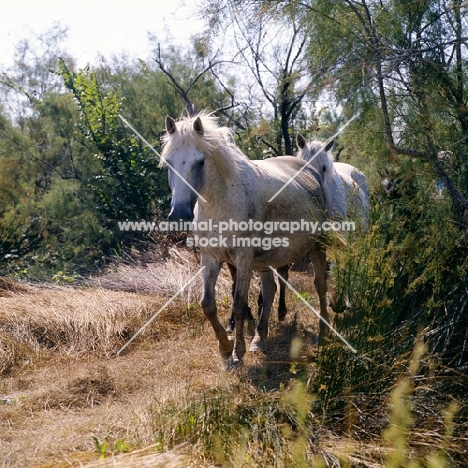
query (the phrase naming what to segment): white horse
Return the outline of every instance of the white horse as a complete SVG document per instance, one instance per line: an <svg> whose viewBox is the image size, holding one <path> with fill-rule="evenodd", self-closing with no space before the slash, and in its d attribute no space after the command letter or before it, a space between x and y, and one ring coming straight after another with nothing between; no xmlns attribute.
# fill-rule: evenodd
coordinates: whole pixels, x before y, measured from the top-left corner
<svg viewBox="0 0 468 468"><path fill-rule="evenodd" d="M314 140L307 142L299 132L295 138L300 149L297 158L307 161L311 161L311 165L321 174L321 180L326 198L327 212L328 218L332 220L339 220L354 219L364 231L368 229L370 204L368 187L365 175L355 167L346 163L334 162L331 150L335 142L331 142L318 154L324 143Z"/></svg>
<svg viewBox="0 0 468 468"><path fill-rule="evenodd" d="M366 177L363 173L353 166L345 163L335 162L331 152L334 142L330 142L310 163L320 174L324 192L326 197L327 213L330 220L341 220L350 218L356 220L361 229L367 230L369 226L369 194ZM309 161L316 155L323 145L321 142L314 140L307 143L304 137L298 132L296 140L300 150L298 156L301 159ZM285 299L285 284L280 280L280 286L278 316L280 321L284 320L287 314L287 309ZM289 264L277 270L283 278L288 279ZM233 329L235 321L232 313L228 326L228 332ZM259 309L259 315L261 310L262 296L261 291L258 299ZM235 270L230 266L231 275L235 280ZM333 296L330 301L334 308L336 302Z"/></svg>
<svg viewBox="0 0 468 468"><path fill-rule="evenodd" d="M321 316L328 321L326 298L326 259L324 234L304 231L285 233L278 223L275 227L274 232L268 235L263 231L251 230L239 232L232 228L220 235L219 228L221 222L246 223L250 222L297 222L303 219L319 223L326 220L324 195L317 171L309 167L304 169L305 163L296 157L284 156L261 161L250 161L232 142L232 132L227 128L219 127L214 116L200 115L192 118L185 118L177 123L170 117L166 117L166 133L163 139L162 163L169 166L169 182L172 193L170 221L197 221L197 235L206 240L201 247L201 261L203 268L203 290L202 307L213 328L219 343L219 349L228 367L241 362L246 350L243 327L245 312L248 305L248 293L253 270L258 271L262 282L263 305L261 314L250 350L264 349L268 328L268 320L276 289L272 268L277 268L293 262L310 252L316 272L314 281L319 295ZM222 261L232 265L236 268L236 276L233 306L235 318L234 343L228 339L227 332L218 320L215 298L215 285ZM324 337L327 329L324 323L320 320L320 338ZM199 223L211 221L212 231ZM265 248L266 240L272 243L271 248ZM239 243L239 236L245 240ZM275 238L282 241L273 243ZM196 214L194 209L197 202Z"/></svg>
<svg viewBox="0 0 468 468"><path fill-rule="evenodd" d="M328 143L324 149L320 151L323 145L320 141L313 140L308 143L302 135L298 133L296 139L299 149L298 158L311 162L311 165L317 169L321 176L321 181L325 195L327 208L327 217L331 220L354 220L359 227L365 232L369 227L369 215L370 207L369 192L366 178L364 174L353 166L345 163L335 162L331 152L334 142ZM334 292L330 299L331 308L336 311L336 298Z"/></svg>

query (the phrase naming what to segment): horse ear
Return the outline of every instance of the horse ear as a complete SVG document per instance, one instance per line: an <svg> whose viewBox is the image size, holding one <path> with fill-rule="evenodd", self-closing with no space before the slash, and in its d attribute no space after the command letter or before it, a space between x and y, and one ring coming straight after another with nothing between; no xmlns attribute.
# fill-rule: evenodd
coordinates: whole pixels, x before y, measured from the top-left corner
<svg viewBox="0 0 468 468"><path fill-rule="evenodd" d="M333 140L329 142L324 149L327 152L332 149L332 148L334 144L334 140Z"/></svg>
<svg viewBox="0 0 468 468"><path fill-rule="evenodd" d="M296 140L297 144L300 149L303 149L306 145L306 140L302 134L298 133L297 132Z"/></svg>
<svg viewBox="0 0 468 468"><path fill-rule="evenodd" d="M167 132L171 135L173 134L177 131L176 124L175 120L171 117L170 116L166 116L165 123L165 127Z"/></svg>
<svg viewBox="0 0 468 468"><path fill-rule="evenodd" d="M197 117L194 122L193 125L194 130L200 135L203 136L204 132L203 125L201 120L200 117Z"/></svg>

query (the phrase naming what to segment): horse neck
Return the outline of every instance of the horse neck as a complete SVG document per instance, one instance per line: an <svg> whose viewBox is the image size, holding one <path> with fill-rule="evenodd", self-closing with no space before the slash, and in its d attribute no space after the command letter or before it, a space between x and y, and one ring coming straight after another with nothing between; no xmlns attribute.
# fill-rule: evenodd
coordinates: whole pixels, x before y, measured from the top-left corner
<svg viewBox="0 0 468 468"><path fill-rule="evenodd" d="M229 205L237 198L236 189L241 181L247 177L250 172L251 163L247 158L243 159L236 155L225 152L205 154L206 162L205 179L201 193L212 204L219 206L224 204Z"/></svg>
<svg viewBox="0 0 468 468"><path fill-rule="evenodd" d="M342 216L346 216L347 210L347 202L345 182L332 166L331 171L327 175L323 183L325 195L327 199L327 204L329 215L333 218Z"/></svg>

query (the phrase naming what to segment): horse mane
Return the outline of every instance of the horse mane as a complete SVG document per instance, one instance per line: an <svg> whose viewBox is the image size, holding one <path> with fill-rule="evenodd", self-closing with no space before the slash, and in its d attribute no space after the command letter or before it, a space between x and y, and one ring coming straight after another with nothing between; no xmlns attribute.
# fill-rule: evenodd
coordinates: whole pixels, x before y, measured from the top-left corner
<svg viewBox="0 0 468 468"><path fill-rule="evenodd" d="M163 146L163 151L161 157L161 165L163 165L168 155L177 149L187 146L194 146L205 155L206 159L212 159L221 177L226 179L240 172L239 161L249 160L234 143L234 134L232 130L226 127L220 127L217 118L211 114L202 112L192 117L182 117L176 124L177 131L171 134L167 132L162 136ZM203 128L203 135L200 135L194 128L194 123L197 118L200 118Z"/></svg>
<svg viewBox="0 0 468 468"><path fill-rule="evenodd" d="M323 146L323 143L317 140L312 140L305 145L299 152L297 156L299 158L306 161L310 161L313 157L314 158L310 164L317 169L322 174L322 167L325 166L332 172L334 166L333 165L334 160L332 155L331 150L327 151L326 152L324 148L316 157L314 157Z"/></svg>

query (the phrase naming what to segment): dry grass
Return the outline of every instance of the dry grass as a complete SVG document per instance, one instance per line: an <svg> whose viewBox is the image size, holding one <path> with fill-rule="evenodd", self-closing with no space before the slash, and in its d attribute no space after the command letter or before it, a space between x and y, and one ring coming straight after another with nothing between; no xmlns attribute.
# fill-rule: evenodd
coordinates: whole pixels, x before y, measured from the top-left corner
<svg viewBox="0 0 468 468"><path fill-rule="evenodd" d="M8 374L13 369L16 367L20 367L23 363L27 362L28 357L34 352L20 341L12 337L7 333L0 331L0 376Z"/></svg>
<svg viewBox="0 0 468 468"><path fill-rule="evenodd" d="M132 449L154 443L153 427L143 417L156 395L161 400L191 391L202 391L208 386L216 385L220 369L220 361L216 358L215 345L207 327L202 324L192 328L195 323L203 320L199 311L188 311L179 305L169 310L159 323L155 323L153 329L135 343L124 356L105 357L107 353L95 351L95 335L87 343L82 336L79 340L82 345L71 347L64 341L64 347L40 348L26 364L11 367L0 382L0 429L0 460L7 466L31 466L42 463L46 466L79 466L98 457L92 436L109 443L108 454L112 454L118 438L130 442ZM67 302L64 306L60 322L55 322L56 314L51 315L52 328L58 333L57 323L65 324ZM62 291L47 291L51 304L62 300ZM137 312L142 300L149 300L135 295L134 310ZM70 311L69 320L81 312L74 307ZM71 298L76 292L79 300L83 292L70 290L68 294ZM14 310L25 297L16 297ZM2 303L2 313L12 318ZM24 331L23 321L19 320L18 329ZM26 300L24 309L26 314L30 301ZM110 317L114 317L113 310L108 308ZM38 303L34 302L34 312ZM42 324L47 328L47 321Z"/></svg>
<svg viewBox="0 0 468 468"><path fill-rule="evenodd" d="M225 375L217 351L217 344L211 328L199 308L193 305L199 300L199 284L182 298L173 302L120 357L114 353L166 302L167 298L183 285L198 268L193 258L184 252L160 263L135 266L121 266L99 280L93 280L90 287L75 288L50 285L20 285L9 280L2 280L0 306L0 466L81 466L99 457L93 437L108 444L106 454L112 457L113 466L168 466L170 458L176 466L185 466L183 459L191 459L191 466L210 466L199 451L189 448L190 457L178 452L163 456L146 448L154 443L160 428L154 428L154 407L165 408L166 403L187 405L188 398L201 399L205 393L244 379L250 386L274 389L291 378L289 348L293 333L302 333L304 340L313 335L314 318L298 327L293 313L285 325L272 320L268 356L247 355L245 368L237 375ZM230 313L231 280L225 268L218 283L219 313L225 323ZM118 448L119 438L129 444L132 454L120 454ZM252 308L259 288L254 280L252 288ZM167 419L165 432L171 435L171 419ZM171 448L164 445L157 447L159 451Z"/></svg>
<svg viewBox="0 0 468 468"><path fill-rule="evenodd" d="M163 258L159 258L134 264L118 264L104 275L91 281L92 285L97 285L105 289L132 292L143 294L153 294L171 297L179 291L200 268L199 260L192 251L171 246L168 250L168 255ZM201 275L180 294L180 299L190 306L199 301L202 284ZM222 298L231 294L231 281L228 271L224 267L217 282L217 291L218 297Z"/></svg>
<svg viewBox="0 0 468 468"><path fill-rule="evenodd" d="M84 287L80 289L55 285L20 285L8 279L0 279L0 292L4 292L0 308L0 331L4 336L0 353L10 356L9 361L19 359L19 344L35 351L50 350L63 352L111 356L191 278L199 268L192 253L185 250L171 250L171 255L158 263L150 263L143 265L119 265L100 278L94 278ZM200 300L201 278L199 277L177 297L177 309L196 309ZM230 299L230 278L226 268L220 275L217 290L218 297L225 303ZM169 323L167 318L148 328L143 334L166 334ZM183 321L188 317L181 315L178 320ZM168 311L175 307L170 305ZM1 372L6 372L6 367Z"/></svg>
<svg viewBox="0 0 468 468"><path fill-rule="evenodd" d="M219 466L240 466L241 454L251 456L248 466L271 466L280 452L289 450L291 465L298 440L296 435L299 403L307 394L291 400L292 384L300 373L311 375L315 365L317 320L290 291L286 292L289 312L286 322L280 323L272 313L266 355L247 353L244 367L232 374L225 373L217 352L217 344L211 327L194 303L199 299L197 291L173 302L119 357L115 353L198 268L184 251L181 257L147 265L121 266L86 288L50 286L17 285L9 280L0 281L3 293L0 299L0 466L56 468L75 466L103 467L187 466L208 467L216 460ZM341 437L325 432L320 415L313 415L309 460L325 460L331 466L380 467L387 451L378 440ZM226 323L231 307L229 274L224 272L218 294L220 319ZM311 278L307 274L291 273L290 282L317 306ZM261 437L247 441L236 428L243 421L253 421ZM294 360L289 356L294 337L300 337L302 348ZM258 285L252 284L251 306L254 311ZM217 433L226 435L224 441L215 437Z"/></svg>
<svg viewBox="0 0 468 468"><path fill-rule="evenodd" d="M16 292L27 291L26 287L8 278L0 277L0 297L8 297L14 293Z"/></svg>
<svg viewBox="0 0 468 468"><path fill-rule="evenodd" d="M100 290L76 290L58 287L52 290L40 290L32 287L29 292L3 299L0 311L1 327L14 337L36 350L51 349L67 352L90 351L98 351L106 355L112 353L118 339L124 337L132 323L141 316L149 316L151 304L146 298L131 297L124 293L111 293Z"/></svg>
<svg viewBox="0 0 468 468"><path fill-rule="evenodd" d="M85 468L125 468L129 467L148 468L179 468L187 465L187 455L179 452L184 449L182 447L178 450L173 450L163 453L155 453L157 447L151 446L140 450L133 451L132 453L116 455L97 462L92 462L86 465Z"/></svg>

